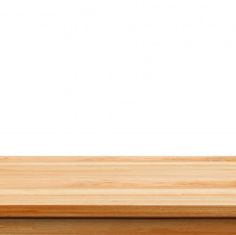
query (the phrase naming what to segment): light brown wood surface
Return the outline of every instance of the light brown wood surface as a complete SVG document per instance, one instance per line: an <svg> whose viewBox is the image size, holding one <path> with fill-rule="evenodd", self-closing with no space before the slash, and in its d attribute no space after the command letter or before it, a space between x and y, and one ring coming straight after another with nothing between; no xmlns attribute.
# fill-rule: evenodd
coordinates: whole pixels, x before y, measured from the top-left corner
<svg viewBox="0 0 236 235"><path fill-rule="evenodd" d="M236 217L236 157L118 157L0 157L0 217L128 217L223 217Z"/></svg>
<svg viewBox="0 0 236 235"><path fill-rule="evenodd" d="M4 219L0 220L0 235L78 235L200 235L236 235L236 220L232 219L158 219L115 219Z"/></svg>

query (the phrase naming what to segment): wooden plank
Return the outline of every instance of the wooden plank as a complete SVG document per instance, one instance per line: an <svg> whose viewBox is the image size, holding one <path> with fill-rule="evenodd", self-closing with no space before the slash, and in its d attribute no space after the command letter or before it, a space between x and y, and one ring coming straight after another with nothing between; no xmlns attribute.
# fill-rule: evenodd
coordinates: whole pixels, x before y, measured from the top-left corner
<svg viewBox="0 0 236 235"><path fill-rule="evenodd" d="M236 157L0 157L0 217L101 217L236 217Z"/></svg>
<svg viewBox="0 0 236 235"><path fill-rule="evenodd" d="M155 219L125 219L75 219L2 219L0 222L0 235L51 235L55 234L60 235L123 235L178 235L195 235L199 234L204 235L236 235L236 220L232 219Z"/></svg>

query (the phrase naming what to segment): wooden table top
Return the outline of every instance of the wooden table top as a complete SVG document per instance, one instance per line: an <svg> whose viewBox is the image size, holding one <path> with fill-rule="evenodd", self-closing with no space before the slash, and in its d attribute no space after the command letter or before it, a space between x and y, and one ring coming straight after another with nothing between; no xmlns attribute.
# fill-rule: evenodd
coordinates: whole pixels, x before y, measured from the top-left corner
<svg viewBox="0 0 236 235"><path fill-rule="evenodd" d="M150 217L154 218L163 217L236 217L236 157L0 157L0 217L128 217Z"/></svg>

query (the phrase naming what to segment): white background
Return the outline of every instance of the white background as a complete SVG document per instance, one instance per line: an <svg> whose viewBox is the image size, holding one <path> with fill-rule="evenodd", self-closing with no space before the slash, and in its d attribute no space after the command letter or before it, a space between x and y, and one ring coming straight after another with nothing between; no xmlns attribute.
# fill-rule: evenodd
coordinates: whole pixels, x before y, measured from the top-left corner
<svg viewBox="0 0 236 235"><path fill-rule="evenodd" d="M0 155L232 155L236 153L236 0L228 0L84 0L0 0Z"/></svg>

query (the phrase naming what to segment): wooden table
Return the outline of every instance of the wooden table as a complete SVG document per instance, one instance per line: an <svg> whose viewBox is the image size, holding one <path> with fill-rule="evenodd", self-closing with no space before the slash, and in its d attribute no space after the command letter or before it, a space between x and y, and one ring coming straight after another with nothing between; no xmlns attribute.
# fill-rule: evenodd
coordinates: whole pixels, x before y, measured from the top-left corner
<svg viewBox="0 0 236 235"><path fill-rule="evenodd" d="M22 235L29 234L48 235L52 234L63 235L173 235L190 235L198 234L207 235L218 234L225 235L236 234L236 157L0 157L0 235Z"/></svg>

